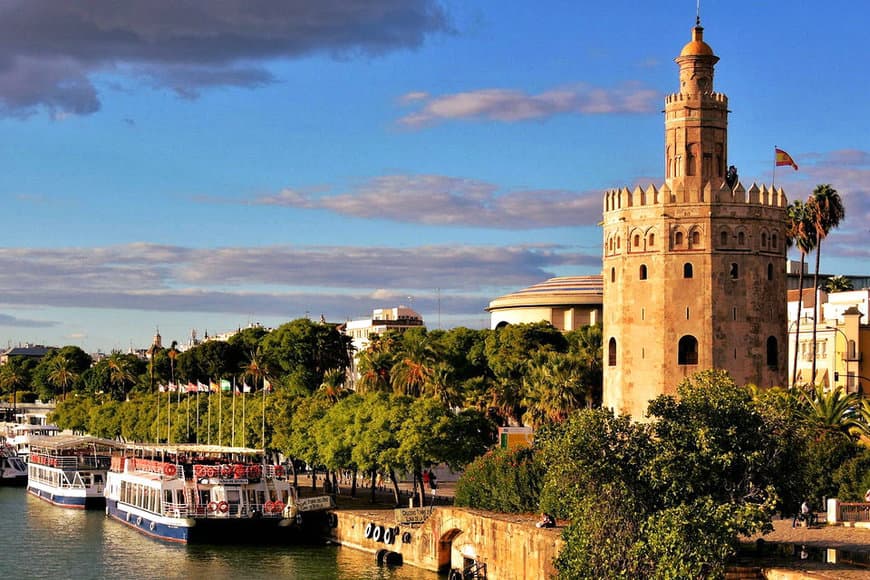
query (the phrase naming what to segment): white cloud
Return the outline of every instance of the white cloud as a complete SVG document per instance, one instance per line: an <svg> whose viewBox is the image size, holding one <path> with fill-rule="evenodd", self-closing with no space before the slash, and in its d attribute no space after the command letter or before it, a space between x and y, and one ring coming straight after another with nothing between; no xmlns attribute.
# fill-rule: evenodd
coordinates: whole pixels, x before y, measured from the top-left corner
<svg viewBox="0 0 870 580"><path fill-rule="evenodd" d="M577 114L590 115L650 113L656 111L660 104L662 96L660 92L642 86L636 83L629 83L616 88L608 89L581 84L551 90L534 95L511 89L490 88L439 96L430 96L425 93L408 93L419 96L410 100L406 94L401 101L408 105L418 103L422 106L401 118L398 123L408 127L417 128L451 120L466 120L512 122L546 118L561 114Z"/></svg>

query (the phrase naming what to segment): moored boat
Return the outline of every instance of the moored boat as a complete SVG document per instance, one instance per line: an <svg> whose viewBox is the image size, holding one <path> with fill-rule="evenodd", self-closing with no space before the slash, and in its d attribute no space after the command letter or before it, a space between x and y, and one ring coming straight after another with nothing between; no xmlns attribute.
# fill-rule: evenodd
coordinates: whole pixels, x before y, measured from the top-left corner
<svg viewBox="0 0 870 580"><path fill-rule="evenodd" d="M54 505L62 507L82 509L91 508L102 508L105 504L105 492L106 476L112 457L112 452L124 446L121 442L86 436L59 435L48 437L34 437L29 441L30 453L27 469L27 488L29 493Z"/></svg>
<svg viewBox="0 0 870 580"><path fill-rule="evenodd" d="M27 478L27 467L23 460L17 456L15 449L10 445L6 443L4 438L0 437L0 485L5 486L22 486L26 484Z"/></svg>
<svg viewBox="0 0 870 580"><path fill-rule="evenodd" d="M106 511L109 516L149 536L168 541L184 543L234 543L276 541L287 536L297 528L296 490L287 479L282 466L265 464L263 451L253 449L193 444L173 445L128 445L123 452L113 456L106 487Z"/></svg>
<svg viewBox="0 0 870 580"><path fill-rule="evenodd" d="M31 424L23 423L13 425L9 430L7 438L8 443L16 450L18 456L25 461L28 461L31 444L31 440L60 435L60 430L56 425L42 424Z"/></svg>

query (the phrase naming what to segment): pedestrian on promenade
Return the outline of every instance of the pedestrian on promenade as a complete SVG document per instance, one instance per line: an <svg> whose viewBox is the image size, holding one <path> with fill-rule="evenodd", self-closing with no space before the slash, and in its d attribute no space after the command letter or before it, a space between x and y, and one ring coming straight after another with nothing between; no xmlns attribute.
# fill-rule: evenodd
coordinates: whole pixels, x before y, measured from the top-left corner
<svg viewBox="0 0 870 580"><path fill-rule="evenodd" d="M804 500L801 506L799 512L795 516L793 520L793 528L795 528L798 521L806 522L807 527L812 526L812 518L811 509L808 500Z"/></svg>

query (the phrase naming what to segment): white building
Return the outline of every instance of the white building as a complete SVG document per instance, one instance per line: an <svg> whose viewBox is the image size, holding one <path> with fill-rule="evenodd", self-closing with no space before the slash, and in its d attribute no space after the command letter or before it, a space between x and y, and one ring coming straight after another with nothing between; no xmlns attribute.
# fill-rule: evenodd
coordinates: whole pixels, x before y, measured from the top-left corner
<svg viewBox="0 0 870 580"><path fill-rule="evenodd" d="M392 308L382 308L374 309L371 318L348 321L345 326L343 332L351 337L355 352L359 352L366 349L371 341L370 336L375 335L380 335L390 330L404 331L410 328L419 328L424 326L422 316L411 308L400 306Z"/></svg>

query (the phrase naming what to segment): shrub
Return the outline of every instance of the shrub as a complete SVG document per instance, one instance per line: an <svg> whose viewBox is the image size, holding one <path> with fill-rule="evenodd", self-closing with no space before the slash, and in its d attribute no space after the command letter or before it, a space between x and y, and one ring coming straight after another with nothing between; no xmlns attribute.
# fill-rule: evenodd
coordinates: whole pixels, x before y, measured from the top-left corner
<svg viewBox="0 0 870 580"><path fill-rule="evenodd" d="M543 471L532 448L523 447L511 450L496 449L488 452L471 463L457 483L455 498L455 505L510 513L525 513L538 511L540 493Z"/></svg>

